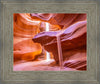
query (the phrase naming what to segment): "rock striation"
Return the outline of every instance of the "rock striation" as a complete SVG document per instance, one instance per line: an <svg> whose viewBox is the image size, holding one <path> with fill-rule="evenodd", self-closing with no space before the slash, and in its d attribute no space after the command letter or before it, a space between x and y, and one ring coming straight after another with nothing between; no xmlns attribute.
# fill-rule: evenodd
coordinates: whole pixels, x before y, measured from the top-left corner
<svg viewBox="0 0 100 84"><path fill-rule="evenodd" d="M59 25L63 25L62 28L62 30L55 31L43 32L40 33L36 35L33 39L33 41L39 43L43 46L44 46L45 50L49 51L47 52L52 52L52 53L54 56L54 58L57 64L59 63L58 51L57 46L57 33L58 35L61 31L62 33L60 35L61 44L63 55L64 66L67 67L74 68L78 70L86 70L87 63L86 62L87 58L86 53L86 42L87 30L87 26L86 15L84 14L69 15L69 18L67 14L60 14L60 15L58 14L54 14L55 16L48 14L50 15L46 18L45 19L45 14L40 18L41 14L39 15L35 15L35 18L36 17L40 19L50 22L52 24L50 21L52 20L49 18L54 18L55 20L57 21L53 24ZM62 20L58 20L60 19L56 20L55 17L56 19L56 17L61 18L62 15L63 18L64 16L66 17ZM31 15L33 18L34 16L33 14L32 14Z"/></svg>

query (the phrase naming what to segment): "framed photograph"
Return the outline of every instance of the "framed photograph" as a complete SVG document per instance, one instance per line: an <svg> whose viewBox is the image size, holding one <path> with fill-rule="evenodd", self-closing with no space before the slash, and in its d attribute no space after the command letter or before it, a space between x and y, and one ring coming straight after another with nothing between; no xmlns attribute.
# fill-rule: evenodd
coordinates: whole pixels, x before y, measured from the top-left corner
<svg viewBox="0 0 100 84"><path fill-rule="evenodd" d="M86 71L87 69L87 57L86 53L87 49L86 50L87 41L86 43L87 35L87 15L84 13L14 13L13 18L13 61L13 70L16 71L58 71Z"/></svg>
<svg viewBox="0 0 100 84"><path fill-rule="evenodd" d="M99 12L100 14L99 7L100 3L99 0L86 1L78 0L73 1L63 0L59 1L53 0L52 1L48 0L38 0L40 1L32 0L28 0L30 1L24 0L20 1L12 0L3 0L5 1L1 1L0 6L1 10L0 25L1 23L0 30L1 28L0 34L1 38L0 39L0 47L1 51L0 60L0 66L1 68L0 73L1 75L0 80L0 84L14 84L12 83L18 84L16 83L23 84L21 83L30 84L83 84L100 84L99 75L100 77L100 65L99 67L100 60L99 55L100 57L99 48L100 50L99 43L100 40L99 33L100 26L99 21L100 23L99 16L100 18Z"/></svg>

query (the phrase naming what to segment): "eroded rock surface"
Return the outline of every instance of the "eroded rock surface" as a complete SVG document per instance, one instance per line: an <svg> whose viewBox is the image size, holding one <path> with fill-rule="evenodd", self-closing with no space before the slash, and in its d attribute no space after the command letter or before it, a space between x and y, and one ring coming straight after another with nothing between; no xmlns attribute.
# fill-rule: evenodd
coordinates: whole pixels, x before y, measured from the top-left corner
<svg viewBox="0 0 100 84"><path fill-rule="evenodd" d="M57 64L58 63L59 63L58 53L57 46L57 34L63 31L63 32L60 36L62 49L64 62L64 66L67 67L76 68L78 70L86 70L86 59L87 61L86 56L86 35L87 29L86 31L87 25L86 27L87 23L85 16L87 16L83 14L83 16L81 15L75 15L73 19L75 20L70 20L71 19L73 15L67 18L71 18L68 20L66 17L67 20L62 20L62 22L64 21L65 23L61 23L60 21L54 23L57 24L63 25L63 30L56 31L42 32L36 35L33 39L34 42L37 42L41 44L48 52L52 52L54 56L54 58ZM38 18L39 18L46 21L50 22L50 18L48 19L40 18L38 14ZM53 16L51 15L50 17L52 18ZM70 21L72 22L67 22ZM34 16L33 14L32 16ZM68 23L70 24L67 24Z"/></svg>
<svg viewBox="0 0 100 84"><path fill-rule="evenodd" d="M15 44L14 45L14 60L29 60L27 61L32 60L33 60L37 57L35 56L42 53L42 48L40 44L32 42L32 39L28 39L26 40L22 40L22 41Z"/></svg>
<svg viewBox="0 0 100 84"><path fill-rule="evenodd" d="M29 13L15 13L13 17L14 17L13 20L13 32L14 30L13 35L14 33L13 38L14 53L13 51L14 55L14 61L19 60L25 60L30 61L28 60L33 60L39 55L42 53L42 48L40 44L36 43L33 42L32 39L37 33L41 32L46 30L46 22L42 22L31 18ZM56 31L56 30L61 29L59 25L55 25L49 24L49 30Z"/></svg>
<svg viewBox="0 0 100 84"><path fill-rule="evenodd" d="M14 28L13 31L14 29L13 42L13 46L14 48L13 53L14 57L14 61L23 60L28 60L26 61L34 60L37 56L37 55L41 54L42 50L42 48L40 44L36 43L33 42L32 39L34 36L35 35L39 32L40 21L36 21L32 20L30 16L29 15L29 14L24 13L16 14L18 13L14 14L14 19L13 21L14 25L13 23Z"/></svg>
<svg viewBox="0 0 100 84"><path fill-rule="evenodd" d="M63 55L64 66L66 69L71 68L74 70L86 70L86 65L87 67L86 60L87 62L86 49L86 31L87 33L86 26L87 23L86 18L86 14L55 14L57 13L53 14L49 13L50 14L36 13L27 14L23 13L24 14L19 13L21 14L14 14L14 61L17 60L26 60L28 61L33 60L39 55L42 53L42 49L41 45L44 46L45 50L49 51L47 52L52 52L53 55L57 65L59 64L58 54L57 45L57 38L56 38L59 33L61 33L60 37ZM33 66L33 61L29 66L27 62L25 63L27 64L22 63L24 64L19 63L20 66L16 67L16 71L18 69L27 70L39 70L40 67L41 67L42 70L48 68L49 70L50 67L48 66L46 67L46 66L38 66L37 68L31 67L31 69L30 68L30 66ZM46 27L45 25L45 21L46 22L50 23L50 31L48 32L44 32ZM58 70L54 66L56 66L55 64L50 70ZM24 66L24 68L23 69L20 67ZM37 64L41 62L38 61L38 63L36 62ZM28 68L27 68L26 64L28 65ZM36 59L34 62L34 65L35 63ZM49 65L51 66L53 64ZM33 37L33 42L32 40ZM44 61L43 63L45 63ZM59 67L58 65L57 67Z"/></svg>
<svg viewBox="0 0 100 84"><path fill-rule="evenodd" d="M31 13L31 17L35 19L40 21L44 21L48 22L52 24L61 26L62 28L66 28L73 24L77 22L86 20L86 14L75 14L77 13L73 14L75 13L72 14L68 13L70 14L60 13L56 14L58 13Z"/></svg>

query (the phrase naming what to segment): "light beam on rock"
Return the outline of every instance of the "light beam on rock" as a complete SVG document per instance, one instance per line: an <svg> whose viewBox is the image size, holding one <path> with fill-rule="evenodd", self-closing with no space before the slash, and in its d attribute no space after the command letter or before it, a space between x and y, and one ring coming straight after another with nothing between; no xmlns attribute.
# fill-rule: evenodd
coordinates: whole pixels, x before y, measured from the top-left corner
<svg viewBox="0 0 100 84"><path fill-rule="evenodd" d="M48 52L46 52L46 60L49 61L50 59L50 53ZM46 23L46 31L49 31L49 23Z"/></svg>

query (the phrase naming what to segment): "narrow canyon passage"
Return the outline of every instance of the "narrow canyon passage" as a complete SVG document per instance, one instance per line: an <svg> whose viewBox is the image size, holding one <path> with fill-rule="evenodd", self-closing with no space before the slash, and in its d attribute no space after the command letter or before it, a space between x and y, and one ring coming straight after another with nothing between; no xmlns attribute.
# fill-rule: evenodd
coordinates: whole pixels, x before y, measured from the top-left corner
<svg viewBox="0 0 100 84"><path fill-rule="evenodd" d="M59 14L53 13L15 13L13 16L13 39L13 56L14 60L13 63L13 70L16 71L73 71L82 70L82 71L87 69L87 63L86 46L86 42L87 36L86 38L87 28L87 23L86 14L76 14L58 13Z"/></svg>

